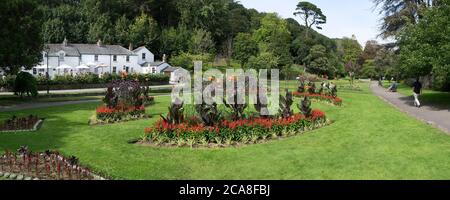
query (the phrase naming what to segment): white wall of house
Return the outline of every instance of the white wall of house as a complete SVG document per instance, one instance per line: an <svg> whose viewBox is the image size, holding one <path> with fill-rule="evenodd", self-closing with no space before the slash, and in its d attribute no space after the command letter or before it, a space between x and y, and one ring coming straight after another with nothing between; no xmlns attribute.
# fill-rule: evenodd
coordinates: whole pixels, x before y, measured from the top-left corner
<svg viewBox="0 0 450 200"><path fill-rule="evenodd" d="M147 48L143 47L144 48L140 48L134 51L135 55L136 53L138 57L138 63L141 64L147 62L154 62L154 54L150 52ZM145 54L145 59L143 58L143 54Z"/></svg>
<svg viewBox="0 0 450 200"><path fill-rule="evenodd" d="M124 71L128 71L128 73L139 73L143 74L158 73L163 73L163 70L171 66L167 63L163 63L157 66L141 66L144 62L150 63L154 63L154 54L150 52L146 47L142 47L133 51L134 55L104 55L86 54L82 54L79 56L74 56L65 55L64 51L61 51L55 54L64 54L65 56L62 58L53 54L47 57L43 51L43 59L40 65L49 65L50 69L49 74L51 78L58 74L67 73L75 74L79 72L76 67L83 64L90 67L89 72L97 74L106 73L119 73ZM27 71L35 75L45 75L47 71L46 69L33 69ZM59 70L56 68L64 64L73 67L73 69ZM97 67L97 65L101 65L105 67ZM143 54L145 54L145 59L143 58ZM96 64L96 66L92 66L92 64Z"/></svg>

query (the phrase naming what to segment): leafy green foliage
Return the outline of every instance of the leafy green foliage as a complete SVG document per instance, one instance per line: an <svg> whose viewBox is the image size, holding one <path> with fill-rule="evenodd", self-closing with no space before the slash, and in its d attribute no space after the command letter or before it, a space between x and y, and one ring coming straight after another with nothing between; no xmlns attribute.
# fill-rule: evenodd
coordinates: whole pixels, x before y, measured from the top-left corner
<svg viewBox="0 0 450 200"><path fill-rule="evenodd" d="M233 58L239 61L240 61L241 66L243 66L247 64L249 60L252 56L256 56L258 53L258 47L257 43L253 39L251 35L247 33L240 33L235 37L234 41L234 45Z"/></svg>
<svg viewBox="0 0 450 200"><path fill-rule="evenodd" d="M450 59L449 53L450 49L450 37L448 33L450 30L450 1L444 0L440 4L425 12L424 17L415 25L411 25L406 28L399 37L400 52L399 57L401 70L411 77L425 76L432 73L434 77L434 85L436 89L446 90L450 90L450 67L449 63Z"/></svg>
<svg viewBox="0 0 450 200"><path fill-rule="evenodd" d="M38 8L38 2L34 0L16 0L14 1L0 1L0 21L3 23L0 27L0 68L8 74L17 74L22 67L29 69L40 61L42 57L42 41L41 36L42 14Z"/></svg>
<svg viewBox="0 0 450 200"><path fill-rule="evenodd" d="M144 13L143 12L140 16L136 17L133 23L131 24L129 29L130 33L129 33L132 43L139 46L141 45L152 46L157 42L158 36L158 29L157 22L150 16Z"/></svg>
<svg viewBox="0 0 450 200"><path fill-rule="evenodd" d="M309 2L303 1L302 1L298 3L295 14L293 15L300 16L300 18L302 18L305 23L306 27L310 28L315 25L317 29L322 29L320 25L325 24L327 19L325 15L322 12L320 8L319 8L315 5Z"/></svg>

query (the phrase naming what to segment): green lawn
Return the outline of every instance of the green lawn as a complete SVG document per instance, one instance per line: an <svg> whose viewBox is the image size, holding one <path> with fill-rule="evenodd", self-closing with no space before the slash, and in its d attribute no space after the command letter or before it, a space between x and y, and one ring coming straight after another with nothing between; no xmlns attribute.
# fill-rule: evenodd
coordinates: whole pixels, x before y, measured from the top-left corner
<svg viewBox="0 0 450 200"><path fill-rule="evenodd" d="M96 171L115 179L450 179L450 136L415 119L389 106L369 91L368 84L364 83L362 92L352 91L343 91L338 94L345 100L342 108L315 103L314 106L325 110L330 118L336 121L332 125L303 135L272 142L238 148L218 149L195 149L183 148L161 149L128 144L127 141L142 135L144 127L153 124L159 114L166 112L170 97L156 97L157 104L148 108L149 113L154 115L153 119L113 125L91 127L87 125L88 119L94 112L97 103L64 106L18 112L0 113L0 119L4 119L14 114L19 115L37 114L47 119L41 130L35 133L0 134L0 149L16 149L21 145L29 145L33 151L42 151L48 149L56 149L67 155L76 155L84 165L88 165Z"/></svg>
<svg viewBox="0 0 450 200"><path fill-rule="evenodd" d="M58 102L71 101L92 100L99 100L103 97L101 96L92 95L84 96L63 96L49 97L44 95L37 98L30 98L26 97L22 98L15 96L0 96L0 106L8 106L21 104L26 103L33 103L37 102L41 103L48 102Z"/></svg>
<svg viewBox="0 0 450 200"><path fill-rule="evenodd" d="M421 103L424 105L431 105L441 109L450 109L450 92L443 92L426 89L425 90L424 88L423 93L420 97ZM412 96L412 87L410 87L403 83L400 83L398 88L398 92L406 96ZM383 87L387 88L391 85L387 81L383 83Z"/></svg>

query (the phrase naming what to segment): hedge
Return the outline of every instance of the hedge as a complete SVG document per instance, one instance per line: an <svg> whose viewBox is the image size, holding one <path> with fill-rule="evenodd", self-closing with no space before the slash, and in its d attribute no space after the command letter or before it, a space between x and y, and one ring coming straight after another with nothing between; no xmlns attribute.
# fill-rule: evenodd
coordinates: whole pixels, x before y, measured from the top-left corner
<svg viewBox="0 0 450 200"><path fill-rule="evenodd" d="M87 73L88 74L70 75L57 75L47 82L46 76L36 76L37 84L39 89L46 88L47 84L50 85L51 89L66 89L87 88L104 87L104 85L114 80L118 80L122 79L129 80L138 80L145 85L150 85L155 83L160 84L169 84L170 76L163 74L138 74L134 73L129 75L125 77L122 77L118 74L105 74L101 77L95 74ZM0 87L7 88L13 88L13 84L16 76L12 75L0 79ZM91 85L92 87L88 86Z"/></svg>

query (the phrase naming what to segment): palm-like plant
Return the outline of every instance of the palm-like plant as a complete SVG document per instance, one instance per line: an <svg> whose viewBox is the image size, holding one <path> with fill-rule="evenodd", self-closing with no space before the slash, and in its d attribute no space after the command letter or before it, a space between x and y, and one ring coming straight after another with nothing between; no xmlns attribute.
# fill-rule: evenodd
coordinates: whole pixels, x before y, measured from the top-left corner
<svg viewBox="0 0 450 200"><path fill-rule="evenodd" d="M310 117L312 115L311 102L307 96L305 96L303 100L304 101L301 101L298 105L298 107L302 114L306 117Z"/></svg>
<svg viewBox="0 0 450 200"><path fill-rule="evenodd" d="M280 95L280 113L283 118L287 118L292 116L294 113L291 107L293 103L293 97L292 92L289 92L289 90L286 90L286 97Z"/></svg>
<svg viewBox="0 0 450 200"><path fill-rule="evenodd" d="M205 103L196 105L196 107L195 107L198 114L200 115L201 119L205 126L213 126L218 122L221 120L222 116L220 112L217 107L217 105L215 102L212 104L207 104Z"/></svg>
<svg viewBox="0 0 450 200"><path fill-rule="evenodd" d="M172 103L170 107L168 108L169 110L167 117L161 116L164 121L169 124L179 124L183 122L184 120L184 110L183 105L184 107L184 102L180 102L182 103Z"/></svg>

